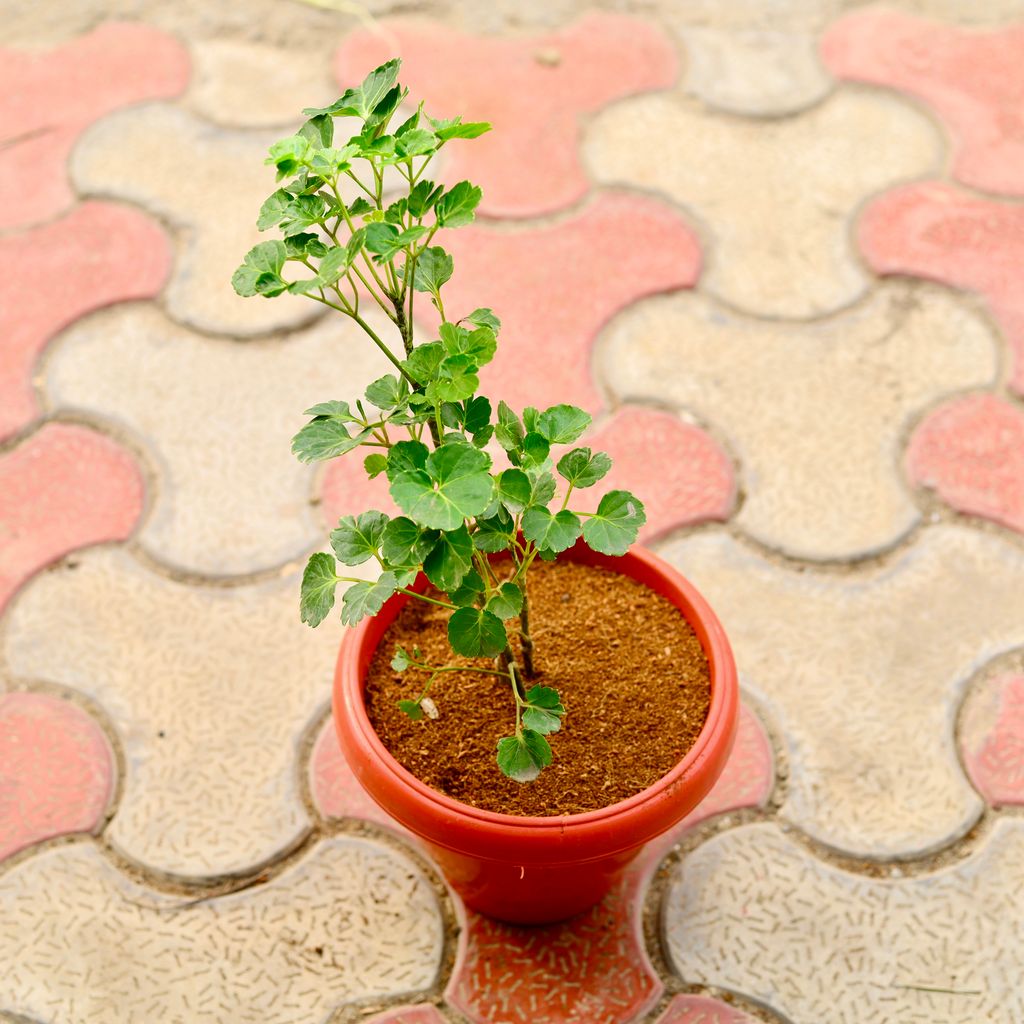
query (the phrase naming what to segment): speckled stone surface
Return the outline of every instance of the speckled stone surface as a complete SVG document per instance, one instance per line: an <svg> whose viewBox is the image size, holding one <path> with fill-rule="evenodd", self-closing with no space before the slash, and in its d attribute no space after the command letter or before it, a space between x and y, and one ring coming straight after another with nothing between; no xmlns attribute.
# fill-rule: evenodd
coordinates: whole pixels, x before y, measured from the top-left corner
<svg viewBox="0 0 1024 1024"><path fill-rule="evenodd" d="M615 320L603 334L597 359L603 376L621 399L644 398L670 404L716 426L740 464L746 498L734 521L758 541L794 557L823 560L859 557L895 545L920 520L918 510L896 472L904 435L918 412L952 391L992 384L997 370L998 338L982 318L951 292L893 285L877 289L869 300L835 318L809 325L765 321L739 315L698 294L686 294L641 302Z"/></svg>
<svg viewBox="0 0 1024 1024"><path fill-rule="evenodd" d="M771 824L745 826L713 839L689 857L666 893L663 922L668 953L676 970L688 980L743 992L791 1020L849 1024L871 1020L1010 1024L1024 1014L1024 997L1019 986L1024 914L1024 829L1019 821L999 821L974 855L960 864L918 877L880 880L845 872L822 862Z"/></svg>
<svg viewBox="0 0 1024 1024"><path fill-rule="evenodd" d="M90 844L76 844L45 852L0 877L0 959L5 965L2 987L6 1007L36 1019L129 1024L138 1020L214 1024L289 1024L297 1020L325 1020L331 1011L356 998L395 996L428 988L438 972L442 937L436 897L422 872L400 854L368 840L339 838L320 842L298 863L266 883L233 895L193 902L186 897L163 894L130 881Z"/></svg>

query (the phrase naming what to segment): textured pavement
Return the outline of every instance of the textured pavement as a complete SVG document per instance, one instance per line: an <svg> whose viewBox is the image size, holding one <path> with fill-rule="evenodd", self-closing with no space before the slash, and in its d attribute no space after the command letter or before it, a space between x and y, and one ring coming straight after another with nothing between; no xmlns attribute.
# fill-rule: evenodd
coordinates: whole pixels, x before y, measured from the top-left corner
<svg viewBox="0 0 1024 1024"><path fill-rule="evenodd" d="M70 0L39 5L0 3L6 29L0 63L0 735L0 1020L6 1024L948 1024L1016 1024L1024 1018L1024 321L1024 1L910 0L884 7L834 0L654 0L590 5L567 0L447 0L392 17L387 0L256 0L243 4ZM736 649L744 697L739 738L722 780L687 820L647 848L615 891L579 919L538 930L499 925L462 908L417 842L361 792L339 752L327 711L339 623L311 632L296 615L300 568L338 516L391 501L350 459L314 471L291 458L288 441L312 401L355 394L382 372L380 357L346 324L295 298L243 302L229 285L274 177L261 161L269 143L393 52L406 59L403 80L439 114L493 120L496 132L445 156L444 179L470 177L485 189L478 222L453 235L452 304L493 305L506 325L484 389L517 405L575 401L595 415L589 440L614 455L613 480L647 502L646 541L694 580L719 613Z"/></svg>

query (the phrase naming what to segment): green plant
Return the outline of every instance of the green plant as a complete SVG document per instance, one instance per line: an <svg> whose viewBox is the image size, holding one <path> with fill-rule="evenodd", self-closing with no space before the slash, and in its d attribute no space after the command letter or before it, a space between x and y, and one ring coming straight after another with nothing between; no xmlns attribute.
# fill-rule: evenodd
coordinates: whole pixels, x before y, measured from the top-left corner
<svg viewBox="0 0 1024 1024"><path fill-rule="evenodd" d="M397 82L400 61L392 59L329 107L303 111L309 117L298 133L273 144L269 158L282 184L259 210L259 229L279 228L283 238L254 246L232 279L240 296L299 294L354 319L397 371L372 382L361 401L326 401L305 411L312 418L294 437L293 452L305 463L368 449L363 465L370 478L385 474L401 516L392 519L378 510L342 518L329 537L334 554L316 553L308 561L301 587L301 619L316 627L334 606L336 584L346 582L340 617L348 626L376 613L394 593L413 594L409 587L421 571L443 596L413 595L451 609L447 639L457 655L495 659L494 667L471 669L507 677L515 704L515 732L498 742L497 761L503 773L518 781L531 781L553 757L546 736L558 730L565 710L555 689L534 684L534 652L526 577L535 558L553 559L581 538L593 548L609 555L625 553L645 519L642 503L626 490L606 492L592 512L569 507L574 493L594 485L610 470L611 458L588 447L572 447L555 461L552 450L577 442L592 420L586 412L569 404L517 412L478 393L480 369L494 357L501 323L490 309L478 308L456 317L446 309L441 292L453 273L453 257L433 242L438 231L471 223L482 190L465 180L447 189L423 177L434 155L452 140L474 138L489 130L489 124L431 119L420 106L392 132L388 127L407 93ZM427 695L435 677L463 666L426 664L418 651L397 650L392 667L426 674L426 684L400 707L414 720L434 708ZM437 340L414 343L415 295L428 295L441 320ZM366 297L382 308L396 328L403 350L397 355L359 314ZM380 571L372 581L338 574L338 563L353 567L373 560ZM354 118L360 129L338 148L334 144L335 121ZM497 445L507 465L496 469L487 448ZM354 200L343 199L340 186L351 182L360 192ZM385 174L403 183L397 196L385 188ZM489 555L506 551L508 570L499 569Z"/></svg>

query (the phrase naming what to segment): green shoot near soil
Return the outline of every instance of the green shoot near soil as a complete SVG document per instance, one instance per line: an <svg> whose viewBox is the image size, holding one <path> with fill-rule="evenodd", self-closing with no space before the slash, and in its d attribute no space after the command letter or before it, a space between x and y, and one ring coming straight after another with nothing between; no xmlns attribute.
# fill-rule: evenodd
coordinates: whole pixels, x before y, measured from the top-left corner
<svg viewBox="0 0 1024 1024"><path fill-rule="evenodd" d="M515 731L497 743L497 764L506 775L521 782L533 780L553 758L547 736L558 731L565 710L555 689L536 684L526 579L535 558L551 560L580 540L601 553L625 553L645 521L643 504L629 492L612 489L586 510L576 507L576 493L597 484L612 467L608 455L574 444L591 424L589 413L568 404L516 412L479 394L479 372L495 355L501 322L490 309L446 310L442 292L454 271L453 257L434 241L439 231L470 224L482 191L466 180L447 188L424 177L432 158L448 143L476 138L490 129L489 124L431 119L420 105L394 128L390 127L408 92L397 83L400 62L392 59L329 107L304 111L308 119L297 134L274 143L267 162L276 166L279 187L261 206L257 227L283 236L250 249L231 281L241 296L299 294L354 320L392 364L395 371L370 384L361 399L324 401L305 411L310 420L293 439L293 452L303 462L323 461L362 449L367 476L386 475L391 495L403 515L392 518L377 510L341 518L329 537L334 554L316 553L308 561L301 588L301 619L316 627L334 607L337 583L349 583L341 599L341 621L350 626L379 611L392 594L403 593L449 608L448 641L456 655L494 659L493 668L477 669L507 678L515 706ZM414 696L399 705L413 720L423 719L430 686L438 674L464 669L454 665L433 666L399 648L391 666L425 680ZM436 339L416 343L414 319L416 295L427 296L441 320ZM383 310L394 325L399 349L378 335L359 312L369 299ZM339 574L339 564L352 567L373 561L378 571L372 581ZM410 587L421 571L444 597L416 594ZM358 130L339 146L335 141L336 123L347 119ZM500 573L489 556L499 553L508 557Z"/></svg>

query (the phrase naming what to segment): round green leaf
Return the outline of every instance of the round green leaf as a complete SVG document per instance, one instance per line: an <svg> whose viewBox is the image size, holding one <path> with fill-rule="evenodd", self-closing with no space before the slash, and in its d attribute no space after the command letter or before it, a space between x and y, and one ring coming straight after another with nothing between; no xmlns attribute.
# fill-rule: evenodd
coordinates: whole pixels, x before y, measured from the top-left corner
<svg viewBox="0 0 1024 1024"><path fill-rule="evenodd" d="M475 607L463 607L452 613L448 623L448 636L450 645L456 653L471 657L495 657L507 647L507 635L502 621L492 613Z"/></svg>
<svg viewBox="0 0 1024 1024"><path fill-rule="evenodd" d="M643 503L628 491L616 490L608 493L601 499L596 513L587 520L582 532L586 543L595 550L608 555L623 555L636 539L639 529L646 521Z"/></svg>
<svg viewBox="0 0 1024 1024"><path fill-rule="evenodd" d="M524 537L536 544L540 549L558 553L571 547L580 536L581 526L579 518L568 509L564 509L553 515L549 509L541 506L529 508L522 518L521 526Z"/></svg>

